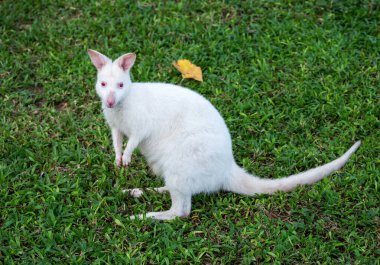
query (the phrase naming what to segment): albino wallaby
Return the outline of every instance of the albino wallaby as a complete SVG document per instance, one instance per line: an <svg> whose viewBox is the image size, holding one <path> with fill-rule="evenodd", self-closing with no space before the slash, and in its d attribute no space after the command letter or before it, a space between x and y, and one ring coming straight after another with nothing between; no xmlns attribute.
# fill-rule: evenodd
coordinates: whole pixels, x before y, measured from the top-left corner
<svg viewBox="0 0 380 265"><path fill-rule="evenodd" d="M132 83L129 72L135 61L136 56L133 52L121 56L114 62L103 54L93 50L87 51L97 71L96 91L102 102L103 112L112 132L113 144L116 156L116 164L126 166L130 163L133 150L138 147L154 173L163 177L165 182L165 187L153 189L159 192L169 191L173 205L169 210L161 212L149 212L145 216L163 220L173 219L177 217L186 217L190 214L192 195L203 192L209 193L224 190L246 195L269 194L279 191L288 191L300 185L311 184L320 180L343 166L360 145L360 141L356 142L348 151L339 158L329 163L301 173L278 179L263 179L249 174L234 161L229 131L222 117L211 103L198 93L176 85L161 83ZM141 189L130 189L131 196L139 197L142 193ZM122 154L122 140L124 135L128 137L128 143ZM139 219L145 215L138 215Z"/></svg>

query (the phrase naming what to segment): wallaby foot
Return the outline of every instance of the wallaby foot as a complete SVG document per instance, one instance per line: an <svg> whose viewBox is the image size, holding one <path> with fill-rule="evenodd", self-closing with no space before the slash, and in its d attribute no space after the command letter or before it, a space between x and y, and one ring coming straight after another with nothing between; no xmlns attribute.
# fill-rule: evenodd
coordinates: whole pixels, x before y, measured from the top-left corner
<svg viewBox="0 0 380 265"><path fill-rule="evenodd" d="M166 186L162 186L164 187L154 188L150 188L142 189L138 188L130 189L126 189L121 192L125 193L129 193L131 196L136 198L141 197L145 190L146 191L151 191L161 193L168 192L168 190Z"/></svg>
<svg viewBox="0 0 380 265"><path fill-rule="evenodd" d="M145 214L140 214L135 216L133 215L129 217L132 219L142 219L145 217L153 218L159 220L171 220L176 218L177 217L185 217L189 216L191 208L191 195L187 195L177 191L169 191L171 196L172 201L172 205L170 209L166 211L158 212L149 212ZM161 187L164 188L167 190L166 187Z"/></svg>

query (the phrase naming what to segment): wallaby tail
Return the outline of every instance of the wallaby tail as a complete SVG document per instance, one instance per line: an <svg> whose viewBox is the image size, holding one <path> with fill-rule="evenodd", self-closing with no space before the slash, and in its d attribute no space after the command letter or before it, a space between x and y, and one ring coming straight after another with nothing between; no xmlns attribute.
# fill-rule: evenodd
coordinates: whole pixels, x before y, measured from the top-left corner
<svg viewBox="0 0 380 265"><path fill-rule="evenodd" d="M263 179L249 174L242 168L237 165L234 166L233 170L233 174L227 189L228 190L236 193L248 195L261 194L270 194L279 191L289 191L300 185L312 184L320 180L343 167L353 153L357 150L361 143L359 140L344 154L337 159L324 165L311 169L301 173L278 179Z"/></svg>

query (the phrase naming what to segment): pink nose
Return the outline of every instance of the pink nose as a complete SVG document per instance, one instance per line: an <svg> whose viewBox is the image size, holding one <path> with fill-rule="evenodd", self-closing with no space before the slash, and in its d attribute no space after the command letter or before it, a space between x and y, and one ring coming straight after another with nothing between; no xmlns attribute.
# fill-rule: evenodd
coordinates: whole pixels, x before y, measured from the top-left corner
<svg viewBox="0 0 380 265"><path fill-rule="evenodd" d="M112 108L114 106L115 102L113 101L107 100L107 107Z"/></svg>
<svg viewBox="0 0 380 265"><path fill-rule="evenodd" d="M115 98L113 94L111 94L107 97L106 102L106 104L108 108L112 108L115 104Z"/></svg>

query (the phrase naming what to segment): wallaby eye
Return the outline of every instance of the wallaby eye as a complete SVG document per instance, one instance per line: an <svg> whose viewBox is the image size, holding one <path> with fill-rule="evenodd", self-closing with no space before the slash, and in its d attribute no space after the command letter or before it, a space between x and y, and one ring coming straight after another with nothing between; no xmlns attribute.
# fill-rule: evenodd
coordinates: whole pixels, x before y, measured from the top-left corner
<svg viewBox="0 0 380 265"><path fill-rule="evenodd" d="M104 87L108 84L105 82L101 82L101 86Z"/></svg>
<svg viewBox="0 0 380 265"><path fill-rule="evenodd" d="M118 83L118 87L121 88L123 88L124 84L121 82L122 83Z"/></svg>

